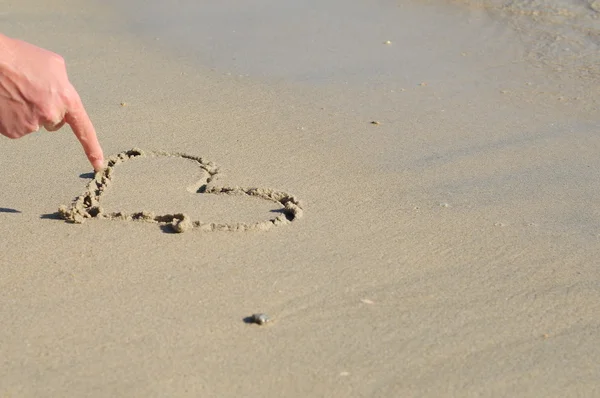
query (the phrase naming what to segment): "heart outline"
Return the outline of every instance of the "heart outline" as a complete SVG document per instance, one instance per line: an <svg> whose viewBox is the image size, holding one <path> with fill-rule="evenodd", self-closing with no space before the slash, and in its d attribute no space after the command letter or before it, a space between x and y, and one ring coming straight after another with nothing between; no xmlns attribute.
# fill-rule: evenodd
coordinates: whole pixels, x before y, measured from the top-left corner
<svg viewBox="0 0 600 398"><path fill-rule="evenodd" d="M80 224L91 218L99 218L115 220L140 221L158 224L160 226L170 227L172 231L180 233L193 229L198 229L202 231L236 231L267 230L275 226L288 224L303 216L303 206L301 201L296 197L285 192L266 188L247 188L236 186L216 186L211 184L220 172L216 164L199 157L182 153L173 153L162 151L146 151L135 148L109 157L106 168L94 174L94 178L87 184L85 192L74 199L70 207L63 205L59 207L58 214L67 222ZM102 196L112 182L115 167L123 162L146 157L179 157L197 162L202 171L202 175L196 186L199 186L195 193L212 194L243 195L255 197L277 203L283 207L282 212L279 216L266 220L250 223L226 223L204 222L197 220L192 220L184 213L157 215L152 212L143 211L130 213L118 212L105 212L100 205Z"/></svg>

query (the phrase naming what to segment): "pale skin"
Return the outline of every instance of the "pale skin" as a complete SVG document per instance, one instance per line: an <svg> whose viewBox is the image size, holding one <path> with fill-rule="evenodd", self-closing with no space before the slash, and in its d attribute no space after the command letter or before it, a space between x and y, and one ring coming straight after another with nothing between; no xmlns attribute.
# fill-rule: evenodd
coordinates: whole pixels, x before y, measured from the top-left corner
<svg viewBox="0 0 600 398"><path fill-rule="evenodd" d="M68 79L64 60L61 56L23 41L11 38L0 34L0 134L15 139L37 131L42 127L48 131L58 131L65 123L69 125L82 146L87 157L95 171L102 170L104 163L103 151L98 141L95 129L83 105L79 95Z"/></svg>

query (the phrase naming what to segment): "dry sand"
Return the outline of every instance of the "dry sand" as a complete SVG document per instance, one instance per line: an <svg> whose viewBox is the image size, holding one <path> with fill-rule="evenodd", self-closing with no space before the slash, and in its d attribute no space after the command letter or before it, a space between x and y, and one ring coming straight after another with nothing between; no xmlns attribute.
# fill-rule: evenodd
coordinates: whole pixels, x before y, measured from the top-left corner
<svg viewBox="0 0 600 398"><path fill-rule="evenodd" d="M198 5L193 0L168 5L70 0L36 1L0 0L0 30L63 54L108 156L135 148L200 156L219 164L221 185L270 188L290 193L305 201L303 218L269 231L165 233L150 223L91 219L80 225L64 222L56 210L82 193L90 180L89 165L71 132L35 134L16 141L0 141L0 397L230 397L587 396L600 396L600 127L596 13L593 2L569 12L556 0L551 14L498 6L495 2L379 1L375 2L236 0ZM235 198L226 203L199 203L190 184L199 178L176 158L119 167L105 198L110 212L145 210L183 212L185 205L216 223L256 222L273 217L281 206L259 205ZM243 321L255 313L267 313L273 321L261 326ZM565 56L562 38L583 43Z"/></svg>

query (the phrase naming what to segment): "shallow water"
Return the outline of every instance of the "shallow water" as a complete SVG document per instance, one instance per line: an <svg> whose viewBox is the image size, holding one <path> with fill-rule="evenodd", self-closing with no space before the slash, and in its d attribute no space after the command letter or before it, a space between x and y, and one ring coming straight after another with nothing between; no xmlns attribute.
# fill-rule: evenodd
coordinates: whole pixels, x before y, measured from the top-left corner
<svg viewBox="0 0 600 398"><path fill-rule="evenodd" d="M233 0L200 4L191 0L173 2L162 0L121 2L111 0L105 3L123 12L129 22L128 28L136 34L159 43L184 58L193 58L207 66L233 74L315 82L358 82L365 79L382 81L391 76L405 76L408 81L413 70L443 69L435 61L447 52L472 47L481 49L491 46L496 54L511 50L517 59L523 58L536 65L544 65L555 71L569 71L586 78L597 79L600 74L600 0L463 0L344 2L338 0L297 2L293 1L261 0L249 4ZM401 63L383 43L389 40L398 49L405 52Z"/></svg>
<svg viewBox="0 0 600 398"><path fill-rule="evenodd" d="M519 34L521 39L527 50L528 57L531 61L547 65L558 71L571 69L581 73L584 77L596 79L600 78L600 0L515 0L511 1L501 0L450 0L451 4L464 5L471 8L478 8L486 10L491 16L513 27Z"/></svg>
<svg viewBox="0 0 600 398"><path fill-rule="evenodd" d="M453 76L454 62L443 64L440 60L448 61L448 53L460 58L460 48L481 47L482 41L501 37L508 31L497 25L491 25L480 10L466 10L442 3L432 6L409 2L396 3L391 1L355 2L309 0L304 2L269 0L253 1L251 5L236 1L210 2L198 6L196 1L184 0L174 5L168 1L139 2L108 2L113 6L123 10L130 20L129 29L135 34L162 46L183 58L234 75L248 75L255 77L314 83L335 83L384 82L392 78L411 82L433 76L445 79ZM453 33L450 38L447 33L450 29Z"/></svg>

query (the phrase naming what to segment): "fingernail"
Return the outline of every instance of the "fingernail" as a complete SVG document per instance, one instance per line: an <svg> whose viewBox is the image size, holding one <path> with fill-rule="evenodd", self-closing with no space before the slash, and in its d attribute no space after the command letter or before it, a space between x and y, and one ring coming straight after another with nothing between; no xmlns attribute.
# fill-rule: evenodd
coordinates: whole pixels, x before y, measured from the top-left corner
<svg viewBox="0 0 600 398"><path fill-rule="evenodd" d="M97 172L103 170L104 168L104 159L96 159L92 161L92 166L93 166L95 171Z"/></svg>

